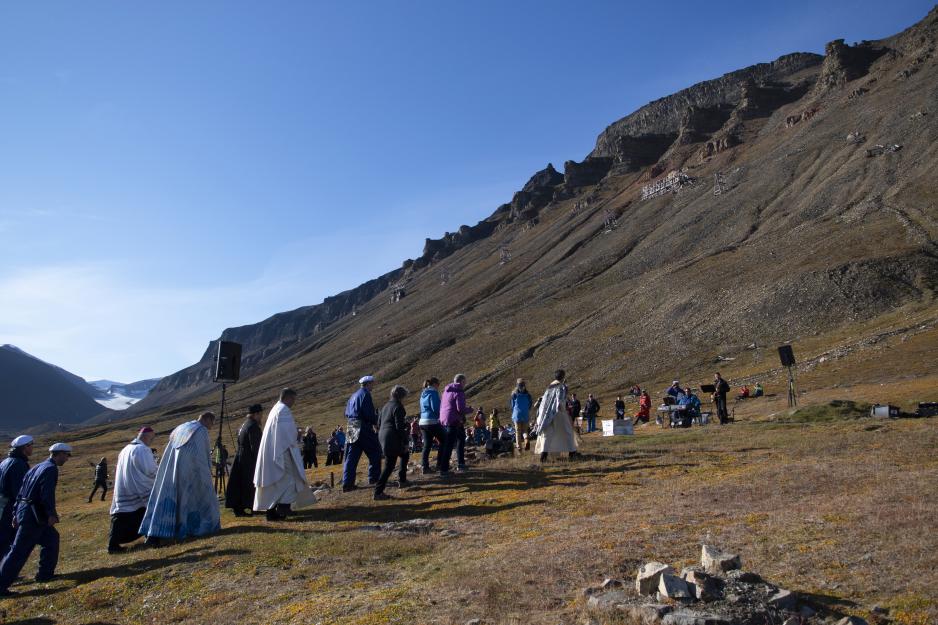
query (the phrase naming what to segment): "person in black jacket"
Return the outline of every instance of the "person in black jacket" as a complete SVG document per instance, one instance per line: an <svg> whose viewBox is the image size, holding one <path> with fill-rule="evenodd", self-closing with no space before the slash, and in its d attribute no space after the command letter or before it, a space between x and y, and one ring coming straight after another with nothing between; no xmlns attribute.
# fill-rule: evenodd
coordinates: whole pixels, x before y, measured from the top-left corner
<svg viewBox="0 0 938 625"><path fill-rule="evenodd" d="M237 442L237 449L226 490L225 507L233 509L235 516L248 516L253 506L255 496L254 477L256 464L262 433L260 426L261 417L263 409L260 404L254 404L248 410L247 418L238 431Z"/></svg>
<svg viewBox="0 0 938 625"><path fill-rule="evenodd" d="M318 467L317 455L318 439L312 427L308 426L302 439L302 453L304 465L304 469L309 469L314 467Z"/></svg>
<svg viewBox="0 0 938 625"><path fill-rule="evenodd" d="M729 421L726 400L730 388L729 384L722 378L720 372L714 373L714 384L715 390L713 394L713 399L716 405L718 417L721 424L725 424Z"/></svg>
<svg viewBox="0 0 938 625"><path fill-rule="evenodd" d="M380 410L378 436L385 459L384 468L375 486L374 499L381 500L391 498L383 492L399 458L400 459L399 488L409 486L406 475L407 466L409 458L408 447L408 426L406 420L406 411L402 403L408 392L403 386L395 385L391 391L390 401Z"/></svg>
<svg viewBox="0 0 938 625"><path fill-rule="evenodd" d="M88 498L88 503L90 503L98 489L98 488L102 488L101 501L104 501L107 493L108 487L107 479L108 475L108 467L106 458L102 457L99 462L100 463L95 464L89 461L89 464L94 467L94 486Z"/></svg>

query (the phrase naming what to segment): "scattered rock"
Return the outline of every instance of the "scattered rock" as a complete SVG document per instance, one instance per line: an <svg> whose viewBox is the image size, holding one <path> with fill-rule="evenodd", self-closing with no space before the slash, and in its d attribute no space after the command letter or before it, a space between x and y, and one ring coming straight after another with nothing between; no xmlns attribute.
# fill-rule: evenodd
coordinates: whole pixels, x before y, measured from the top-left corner
<svg viewBox="0 0 938 625"><path fill-rule="evenodd" d="M853 616L847 616L836 622L836 625L868 625L867 621L861 618Z"/></svg>
<svg viewBox="0 0 938 625"><path fill-rule="evenodd" d="M701 551L701 564L706 572L716 575L732 570L741 568L741 561L739 555L722 552L717 548L703 544Z"/></svg>
<svg viewBox="0 0 938 625"><path fill-rule="evenodd" d="M609 590L615 588L620 588L624 587L623 581L618 579L607 578L602 582L601 587L604 590Z"/></svg>
<svg viewBox="0 0 938 625"><path fill-rule="evenodd" d="M593 595L598 593L600 589L596 587L591 586L581 589L580 593L583 598L588 598Z"/></svg>
<svg viewBox="0 0 938 625"><path fill-rule="evenodd" d="M785 610L793 610L797 604L797 596L789 590L780 589L768 598L768 603L769 605L778 609Z"/></svg>
<svg viewBox="0 0 938 625"><path fill-rule="evenodd" d="M723 616L707 614L686 610L680 610L665 615L661 622L664 625L731 625L731 620Z"/></svg>
<svg viewBox="0 0 938 625"><path fill-rule="evenodd" d="M439 532L440 536L447 537L457 537L459 534L459 532L453 529L444 529Z"/></svg>
<svg viewBox="0 0 938 625"><path fill-rule="evenodd" d="M401 522L390 522L380 525L381 530L389 532L415 533L413 534L429 533L433 528L433 523L426 519L412 519L412 520Z"/></svg>
<svg viewBox="0 0 938 625"><path fill-rule="evenodd" d="M652 595L657 591L661 575L666 572L673 574L675 570L668 565L658 562L648 562L640 568L636 578L635 586L636 592L642 595Z"/></svg>
<svg viewBox="0 0 938 625"><path fill-rule="evenodd" d="M878 615L887 615L889 610L878 605L874 605L871 609L871 612Z"/></svg>
<svg viewBox="0 0 938 625"><path fill-rule="evenodd" d="M743 571L738 569L727 572L726 577L731 580L749 584L757 584L763 581L759 575L755 573Z"/></svg>
<svg viewBox="0 0 938 625"><path fill-rule="evenodd" d="M478 618L474 618L467 621L465 625L482 625L482 620Z"/></svg>
<svg viewBox="0 0 938 625"><path fill-rule="evenodd" d="M802 625L800 617L794 616L792 616L785 620L782 625Z"/></svg>
<svg viewBox="0 0 938 625"><path fill-rule="evenodd" d="M616 607L624 612L635 622L649 625L659 623L664 616L673 610L672 606L664 604L644 604L640 605L621 605Z"/></svg>
<svg viewBox="0 0 938 625"><path fill-rule="evenodd" d="M600 594L594 594L588 599L587 606L593 610L612 610L617 604L621 604L627 602L627 597L624 591L616 590Z"/></svg>
<svg viewBox="0 0 938 625"><path fill-rule="evenodd" d="M687 583L689 589L695 599L702 601L711 601L720 598L720 589L719 582L714 578L708 574L700 571L691 570L682 573L682 577Z"/></svg>
<svg viewBox="0 0 938 625"><path fill-rule="evenodd" d="M694 597L691 592L686 581L680 577L670 572L663 572L660 577L658 590L659 595L667 599L692 600Z"/></svg>

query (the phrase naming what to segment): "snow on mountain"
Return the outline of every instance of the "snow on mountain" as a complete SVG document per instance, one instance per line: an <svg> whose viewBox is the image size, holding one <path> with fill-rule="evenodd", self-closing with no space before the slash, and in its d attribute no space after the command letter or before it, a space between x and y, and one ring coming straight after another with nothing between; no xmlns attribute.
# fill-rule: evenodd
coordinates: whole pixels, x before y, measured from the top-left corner
<svg viewBox="0 0 938 625"><path fill-rule="evenodd" d="M126 384L104 379L87 382L87 383L105 395L95 397L95 401L101 405L113 410L124 410L145 397L154 386L161 380L156 378Z"/></svg>

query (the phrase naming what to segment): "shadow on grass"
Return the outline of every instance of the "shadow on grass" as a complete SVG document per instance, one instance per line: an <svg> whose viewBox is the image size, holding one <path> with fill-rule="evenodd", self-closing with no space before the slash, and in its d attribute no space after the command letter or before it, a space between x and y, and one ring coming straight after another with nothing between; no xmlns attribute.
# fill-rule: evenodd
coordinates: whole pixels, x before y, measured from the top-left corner
<svg viewBox="0 0 938 625"><path fill-rule="evenodd" d="M799 596L814 609L823 613L828 613L835 618L846 616L845 610L855 608L859 606L859 604L851 600L829 595L814 593L799 592Z"/></svg>
<svg viewBox="0 0 938 625"><path fill-rule="evenodd" d="M67 586L58 586L50 588L45 586L25 592L17 592L18 597L43 596L69 590L80 585L106 577L124 578L154 571L163 568L179 564L203 562L207 557L215 557L243 555L251 552L241 549L206 550L198 547L194 547L174 555L169 555L130 562L120 562L116 560L114 566L103 567L78 571L57 575L55 580L73 580L76 584Z"/></svg>
<svg viewBox="0 0 938 625"><path fill-rule="evenodd" d="M351 505L334 508L311 509L298 512L294 518L303 521L365 521L374 522L405 521L419 518L424 519L438 519L458 517L476 517L532 505L539 505L548 503L544 500L533 500L491 505L468 504L459 506L441 508L437 506L458 502L460 499L447 499L442 501L409 503L402 499L400 503L387 503L380 505Z"/></svg>

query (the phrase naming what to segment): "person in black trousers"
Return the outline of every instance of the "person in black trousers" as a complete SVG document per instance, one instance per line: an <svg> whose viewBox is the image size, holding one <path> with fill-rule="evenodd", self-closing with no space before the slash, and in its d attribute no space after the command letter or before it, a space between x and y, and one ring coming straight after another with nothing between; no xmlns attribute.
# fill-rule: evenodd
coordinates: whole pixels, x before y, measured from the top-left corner
<svg viewBox="0 0 938 625"><path fill-rule="evenodd" d="M102 488L101 501L104 501L107 493L108 487L107 481L108 473L108 467L106 458L102 457L97 465L89 461L89 465L94 466L94 486L88 498L88 503L90 503L98 489Z"/></svg>
<svg viewBox="0 0 938 625"><path fill-rule="evenodd" d="M408 447L408 438L409 430L406 420L406 411L402 403L408 392L403 386L396 385L392 388L390 400L380 411L378 436L385 459L384 468L375 486L374 500L382 500L391 498L383 492L399 458L400 459L399 482L399 488L409 486L406 475L407 466L409 458Z"/></svg>
<svg viewBox="0 0 938 625"><path fill-rule="evenodd" d="M726 398L730 388L729 384L722 378L718 371L714 376L714 389L713 398L716 405L718 417L721 425L728 423L728 415Z"/></svg>
<svg viewBox="0 0 938 625"><path fill-rule="evenodd" d="M318 467L317 455L318 439L311 425L307 428L302 440L302 454L305 469L309 469L314 467Z"/></svg>

